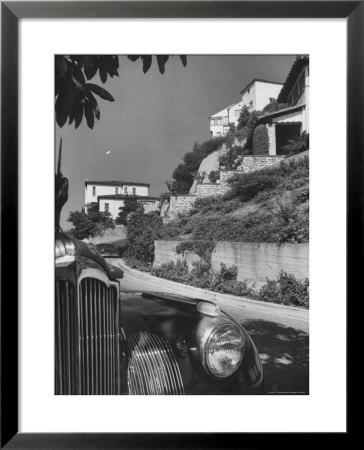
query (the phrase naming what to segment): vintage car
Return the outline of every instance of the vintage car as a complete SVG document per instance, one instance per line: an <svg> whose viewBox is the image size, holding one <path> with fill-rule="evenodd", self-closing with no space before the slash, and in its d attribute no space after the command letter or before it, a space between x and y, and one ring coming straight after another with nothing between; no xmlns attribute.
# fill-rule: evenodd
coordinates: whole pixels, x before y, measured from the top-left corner
<svg viewBox="0 0 364 450"><path fill-rule="evenodd" d="M59 395L113 395L117 394L142 395L225 394L259 394L264 392L262 365L257 350L245 329L225 313L213 302L162 293L120 292L120 281L124 275L120 269L107 263L95 248L63 232L59 226L60 210L67 199L68 185L67 179L63 178L59 167L56 178L55 290L55 393Z"/></svg>
<svg viewBox="0 0 364 450"><path fill-rule="evenodd" d="M120 256L118 248L111 244L103 243L101 244L96 244L95 246L98 252L105 258L113 258L118 257Z"/></svg>

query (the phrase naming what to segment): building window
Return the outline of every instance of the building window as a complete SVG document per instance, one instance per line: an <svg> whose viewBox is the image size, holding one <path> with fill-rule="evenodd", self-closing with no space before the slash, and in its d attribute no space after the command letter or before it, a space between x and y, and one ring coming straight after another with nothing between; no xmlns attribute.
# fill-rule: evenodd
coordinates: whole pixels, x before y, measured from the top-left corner
<svg viewBox="0 0 364 450"><path fill-rule="evenodd" d="M133 195L136 195L136 189L134 186L132 189Z"/></svg>
<svg viewBox="0 0 364 450"><path fill-rule="evenodd" d="M211 122L211 126L214 126L221 125L222 121L222 118L220 117L216 117L218 118L212 118L210 124Z"/></svg>
<svg viewBox="0 0 364 450"><path fill-rule="evenodd" d="M234 113L235 117L238 117L240 113L240 110L235 110Z"/></svg>
<svg viewBox="0 0 364 450"><path fill-rule="evenodd" d="M226 117L223 117L223 124L228 124L228 116L224 116Z"/></svg>
<svg viewBox="0 0 364 450"><path fill-rule="evenodd" d="M105 212L108 213L109 211L109 203L105 203Z"/></svg>
<svg viewBox="0 0 364 450"><path fill-rule="evenodd" d="M96 196L96 188L94 185L92 188L92 196Z"/></svg>
<svg viewBox="0 0 364 450"><path fill-rule="evenodd" d="M116 186L115 191L115 195L118 195L119 191L118 193L118 189Z"/></svg>
<svg viewBox="0 0 364 450"><path fill-rule="evenodd" d="M128 192L127 187L124 187L124 193L127 194Z"/></svg>

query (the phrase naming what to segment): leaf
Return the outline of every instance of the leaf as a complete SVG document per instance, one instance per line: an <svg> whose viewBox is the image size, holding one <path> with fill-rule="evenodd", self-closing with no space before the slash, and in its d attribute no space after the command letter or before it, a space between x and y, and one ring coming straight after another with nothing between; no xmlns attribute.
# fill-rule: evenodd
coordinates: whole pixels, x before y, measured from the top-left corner
<svg viewBox="0 0 364 450"><path fill-rule="evenodd" d="M95 76L98 69L98 58L95 56L86 56L85 59L84 70L87 80L89 80Z"/></svg>
<svg viewBox="0 0 364 450"><path fill-rule="evenodd" d="M187 65L187 56L185 55L180 55L180 58L184 67L188 66Z"/></svg>
<svg viewBox="0 0 364 450"><path fill-rule="evenodd" d="M139 59L140 57L140 55L129 55L127 56L129 60L133 62Z"/></svg>
<svg viewBox="0 0 364 450"><path fill-rule="evenodd" d="M161 74L164 74L165 70L165 65L169 58L169 56L167 55L157 55L157 59L159 70Z"/></svg>
<svg viewBox="0 0 364 450"><path fill-rule="evenodd" d="M87 124L90 129L93 129L94 123L94 114L91 105L90 105L87 100L84 104L84 111Z"/></svg>
<svg viewBox="0 0 364 450"><path fill-rule="evenodd" d="M145 73L150 69L152 62L152 56L148 55L145 55L141 57L141 58L143 62L143 72Z"/></svg>
<svg viewBox="0 0 364 450"><path fill-rule="evenodd" d="M79 104L75 109L74 117L75 119L75 129L77 129L81 122L83 117L83 104Z"/></svg>
<svg viewBox="0 0 364 450"><path fill-rule="evenodd" d="M85 87L89 89L94 93L100 97L105 100L111 101L111 102L115 101L115 100L111 94L103 88L102 87L92 83L87 83L86 82Z"/></svg>
<svg viewBox="0 0 364 450"><path fill-rule="evenodd" d="M100 117L100 112L98 104L94 96L90 90L88 90L87 97L90 104L93 110L95 116L99 121Z"/></svg>
<svg viewBox="0 0 364 450"><path fill-rule="evenodd" d="M99 70L100 78L103 84L104 83L107 81L107 71L105 67L101 65L100 67L99 65Z"/></svg>
<svg viewBox="0 0 364 450"><path fill-rule="evenodd" d="M64 105L64 96L60 94L59 94L56 100L55 108L56 114L56 121L58 125L62 128L65 123L66 123L68 115L66 109Z"/></svg>

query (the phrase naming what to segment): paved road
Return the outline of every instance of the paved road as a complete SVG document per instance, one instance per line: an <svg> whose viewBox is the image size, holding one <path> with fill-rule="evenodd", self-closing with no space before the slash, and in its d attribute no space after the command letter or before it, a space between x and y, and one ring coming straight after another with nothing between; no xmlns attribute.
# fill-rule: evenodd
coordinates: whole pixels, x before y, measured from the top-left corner
<svg viewBox="0 0 364 450"><path fill-rule="evenodd" d="M309 324L307 318L293 317L284 313L280 310L276 312L267 306L267 311L256 308L252 305L241 307L231 307L225 305L221 307L236 320L243 324L252 337L259 351L263 363L267 388L268 393L295 393L308 394L309 384ZM135 272L129 270L123 266L124 272L124 278L120 281L122 289L142 291L161 291L160 279L148 276L135 276ZM118 266L122 265L118 260L111 261ZM163 281L163 291L166 285ZM175 288L171 287L171 293Z"/></svg>

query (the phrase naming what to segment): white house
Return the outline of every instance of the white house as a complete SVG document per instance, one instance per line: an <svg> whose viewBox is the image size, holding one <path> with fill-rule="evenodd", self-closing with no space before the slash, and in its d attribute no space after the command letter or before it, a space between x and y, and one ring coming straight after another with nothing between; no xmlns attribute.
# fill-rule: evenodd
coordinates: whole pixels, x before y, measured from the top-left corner
<svg viewBox="0 0 364 450"><path fill-rule="evenodd" d="M305 132L309 133L309 56L299 56L294 62L277 98L278 103L288 105L285 108L267 115L262 116L257 120L256 125L265 124L268 130L269 142L269 154L272 155L280 154L282 148L286 145L289 140L294 138Z"/></svg>
<svg viewBox="0 0 364 450"><path fill-rule="evenodd" d="M253 79L240 93L242 97L241 103L242 107L246 106L250 111L254 110L258 111L263 109L266 105L270 103L270 98L276 99L281 91L283 84L277 82L259 79Z"/></svg>
<svg viewBox="0 0 364 450"><path fill-rule="evenodd" d="M210 130L212 137L225 136L229 130L231 125L237 125L241 110L245 106L251 110L260 110L270 103L271 98L277 99L283 85L280 83L264 80L254 79L241 91L242 99L240 102L231 105L209 117L210 123Z"/></svg>
<svg viewBox="0 0 364 450"><path fill-rule="evenodd" d="M110 212L113 219L115 220L119 213L120 212L120 208L124 206L125 200L129 196L125 195L103 195L98 197L99 211L104 212ZM137 196L137 199L140 204L142 204L145 213L159 210L159 198L155 197L145 196Z"/></svg>
<svg viewBox="0 0 364 450"><path fill-rule="evenodd" d="M150 184L141 182L131 182L119 180L101 181L95 181L85 180L85 203L84 208L86 213L93 207L98 206L99 211L106 212L110 212L114 220L116 218L119 212L119 208L123 206L125 198L129 196L136 196L138 200L142 203L145 211L147 212L158 209L159 205L159 198L149 196L149 188Z"/></svg>

